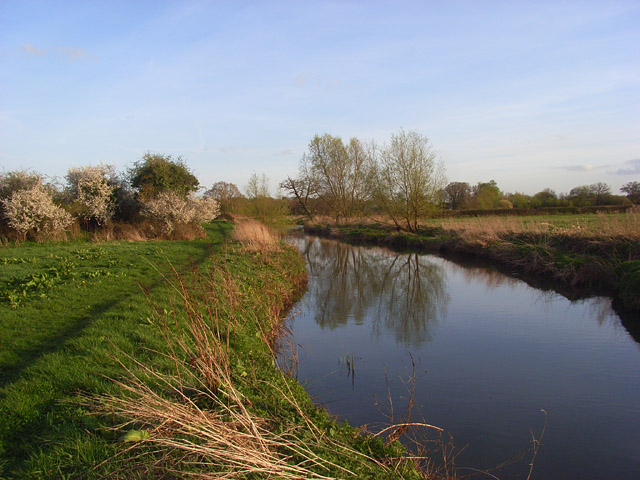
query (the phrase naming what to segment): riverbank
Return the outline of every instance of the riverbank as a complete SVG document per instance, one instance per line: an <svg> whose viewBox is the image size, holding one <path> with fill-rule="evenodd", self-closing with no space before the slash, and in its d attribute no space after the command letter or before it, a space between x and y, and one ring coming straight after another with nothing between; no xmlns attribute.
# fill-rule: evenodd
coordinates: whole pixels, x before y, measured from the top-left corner
<svg viewBox="0 0 640 480"><path fill-rule="evenodd" d="M613 296L624 310L640 311L640 213L636 212L610 215L577 215L522 217L490 217L459 219L433 219L414 232L400 231L390 225L379 223L347 223L343 224L307 223L304 228L308 233L340 239L352 243L364 243L404 249L418 249L426 252L469 255L489 260L509 269L512 273L545 277L560 286Z"/></svg>
<svg viewBox="0 0 640 480"><path fill-rule="evenodd" d="M30 244L0 249L2 299L0 306L0 472L1 478L182 478L193 473L200 478L423 478L398 444L385 447L381 439L336 423L329 414L315 405L297 381L284 375L275 365L273 343L282 319L303 287L307 276L300 255L255 225L243 233L236 227L236 241L231 238L231 225L222 221L207 225L207 240L180 241Z"/></svg>

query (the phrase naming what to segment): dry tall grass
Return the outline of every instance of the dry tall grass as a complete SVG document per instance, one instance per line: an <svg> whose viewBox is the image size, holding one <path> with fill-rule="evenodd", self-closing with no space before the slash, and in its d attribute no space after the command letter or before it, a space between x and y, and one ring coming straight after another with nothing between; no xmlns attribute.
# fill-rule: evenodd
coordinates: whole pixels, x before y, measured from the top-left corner
<svg viewBox="0 0 640 480"><path fill-rule="evenodd" d="M572 220L557 221L548 217L517 217L507 216L460 218L450 218L437 221L433 225L438 225L449 234L454 233L459 237L466 240L481 240L488 241L500 239L510 235L527 234L564 236L588 239L597 239L622 238L640 242L640 211L630 211L626 213L611 215L601 214L590 216L577 216Z"/></svg>
<svg viewBox="0 0 640 480"><path fill-rule="evenodd" d="M640 241L640 209L633 209L624 213L608 214L604 213L594 214L527 216L454 217L438 219L425 219L420 223L420 228L438 227L449 233L455 233L459 238L469 239L496 240L509 235L520 234L535 234L572 236L583 238L623 238ZM311 224L316 225L344 226L359 225L375 225L393 227L391 220L387 217L377 215L371 216L337 220L331 217L323 216L316 216Z"/></svg>
<svg viewBox="0 0 640 480"><path fill-rule="evenodd" d="M280 239L278 234L272 229L260 222L249 218L236 218L233 234L233 238L241 243L247 251L258 252L262 252L266 253L276 251L280 249Z"/></svg>

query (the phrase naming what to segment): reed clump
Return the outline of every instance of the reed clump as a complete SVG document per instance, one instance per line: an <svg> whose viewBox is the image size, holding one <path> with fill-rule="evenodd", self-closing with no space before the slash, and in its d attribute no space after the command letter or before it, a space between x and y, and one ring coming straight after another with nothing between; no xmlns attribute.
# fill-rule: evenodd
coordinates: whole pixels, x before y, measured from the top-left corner
<svg viewBox="0 0 640 480"><path fill-rule="evenodd" d="M242 244L245 250L252 252L260 252L267 253L277 251L281 249L280 237L276 231L262 223L254 219L243 217L238 217L235 221L235 226L233 232L233 238Z"/></svg>

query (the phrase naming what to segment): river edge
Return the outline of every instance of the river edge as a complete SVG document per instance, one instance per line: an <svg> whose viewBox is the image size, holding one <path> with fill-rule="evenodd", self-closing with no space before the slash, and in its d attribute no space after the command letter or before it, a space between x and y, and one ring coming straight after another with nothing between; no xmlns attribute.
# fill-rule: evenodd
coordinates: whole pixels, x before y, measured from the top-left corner
<svg viewBox="0 0 640 480"><path fill-rule="evenodd" d="M600 244L566 236L515 235L511 238L491 242L473 241L449 235L443 229L436 227L420 230L415 233L400 231L389 226L352 224L337 225L304 223L303 228L305 233L338 240L355 245L377 245L395 250L437 254L454 261L462 259L476 259L488 262L504 273L517 277L537 288L547 289L551 288L571 300L597 295L607 296L613 298L613 307L635 339L640 339L640 261L626 244Z"/></svg>

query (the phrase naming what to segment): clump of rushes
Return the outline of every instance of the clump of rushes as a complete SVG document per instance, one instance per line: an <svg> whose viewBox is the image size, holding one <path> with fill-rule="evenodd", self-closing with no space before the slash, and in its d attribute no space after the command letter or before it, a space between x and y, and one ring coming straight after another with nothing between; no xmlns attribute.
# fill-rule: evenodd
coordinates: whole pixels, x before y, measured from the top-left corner
<svg viewBox="0 0 640 480"><path fill-rule="evenodd" d="M294 291L272 287L267 275L255 274L256 268L245 268L252 281L230 273L241 271L248 257L231 247L204 272L195 271L187 275L174 274L167 280L174 293L170 308L154 308L154 321L164 334L173 371L162 371L122 354L122 366L128 372L124 379L115 380L123 393L94 396L87 403L97 408L95 414L121 419L117 428L122 434L121 470L123 474L180 477L195 476L202 479L237 478L325 479L342 478L426 478L417 470L415 458L404 457L404 450L397 444L385 447L381 439L365 435L347 425L337 425L325 411L313 405L300 385L277 370L269 343L272 331L293 299ZM250 256L250 262L262 262L264 273L272 268L264 256ZM281 246L273 255L296 255L287 247ZM250 222L242 223L251 231L265 232ZM298 272L298 282L304 282L304 272Z"/></svg>

